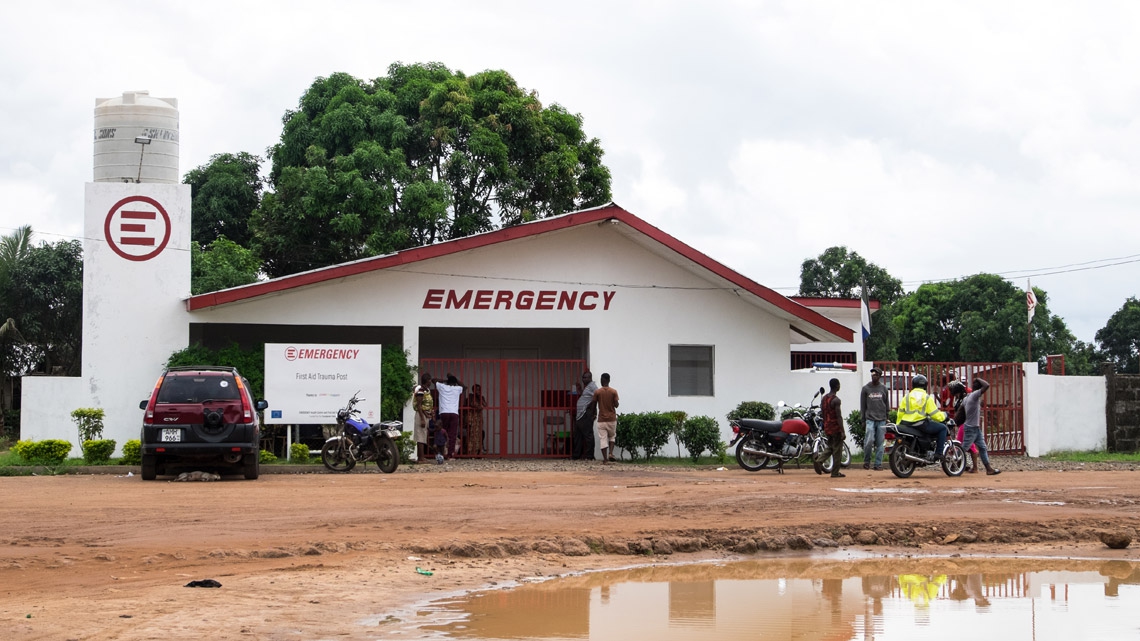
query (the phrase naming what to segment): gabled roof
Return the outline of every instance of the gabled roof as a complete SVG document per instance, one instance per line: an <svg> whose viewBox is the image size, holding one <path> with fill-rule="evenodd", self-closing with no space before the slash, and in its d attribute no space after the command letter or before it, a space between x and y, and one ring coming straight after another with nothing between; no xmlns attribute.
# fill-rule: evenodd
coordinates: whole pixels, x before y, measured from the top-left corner
<svg viewBox="0 0 1140 641"><path fill-rule="evenodd" d="M738 273L633 215L614 203L603 206L570 213L458 239L313 270L252 284L190 297L186 302L188 311L200 310L366 273L415 263L458 253L608 220L617 221L621 232L664 258L695 272L721 279L733 287L753 296L753 302L789 322L794 333L813 341L853 342L853 331L796 302Z"/></svg>

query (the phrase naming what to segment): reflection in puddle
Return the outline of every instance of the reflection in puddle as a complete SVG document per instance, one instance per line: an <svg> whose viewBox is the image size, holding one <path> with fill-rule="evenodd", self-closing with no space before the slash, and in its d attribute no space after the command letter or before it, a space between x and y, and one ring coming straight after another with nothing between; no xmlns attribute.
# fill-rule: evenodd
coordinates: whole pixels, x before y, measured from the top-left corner
<svg viewBox="0 0 1140 641"><path fill-rule="evenodd" d="M659 566L594 573L509 589L478 592L434 604L420 613L432 622L419 622L413 630L387 630L398 635L434 633L445 638L480 639L718 639L833 639L840 640L947 639L998 636L1004 641L1019 639L1140 639L1140 566L1124 561L1084 561L1037 559L888 559L859 561L773 560L714 565Z"/></svg>

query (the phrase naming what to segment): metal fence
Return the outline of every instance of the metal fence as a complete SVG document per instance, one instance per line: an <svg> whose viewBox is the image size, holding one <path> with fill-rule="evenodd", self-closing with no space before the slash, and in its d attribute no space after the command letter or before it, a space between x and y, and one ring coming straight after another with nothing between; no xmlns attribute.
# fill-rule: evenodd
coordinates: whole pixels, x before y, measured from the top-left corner
<svg viewBox="0 0 1140 641"><path fill-rule="evenodd" d="M443 381L449 373L456 376L466 387L460 410L459 456L501 458L554 458L570 456L574 406L586 364L584 360L462 359L422 359L419 370ZM474 394L477 385L481 394L481 399Z"/></svg>

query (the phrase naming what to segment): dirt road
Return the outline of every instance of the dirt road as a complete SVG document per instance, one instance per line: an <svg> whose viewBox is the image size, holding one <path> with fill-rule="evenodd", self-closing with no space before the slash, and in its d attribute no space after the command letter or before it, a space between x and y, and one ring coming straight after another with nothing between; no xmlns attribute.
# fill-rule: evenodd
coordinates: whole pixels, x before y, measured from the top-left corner
<svg viewBox="0 0 1140 641"><path fill-rule="evenodd" d="M884 554L1035 554L1139 560L1140 540L1125 550L1110 550L1097 539L1098 531L1140 528L1140 473L1133 471L1009 471L999 476L969 475L954 479L926 469L903 481L886 472L849 471L846 480L821 477L806 469L751 474L734 467L698 471L597 464L520 471L460 460L445 466L405 466L390 476L373 473L264 475L260 480L182 483L105 475L0 478L0 629L5 639L375 639L389 612L406 617L408 605L443 593L580 570L686 560L819 554L844 547ZM221 582L220 589L191 589L184 584L205 578Z"/></svg>

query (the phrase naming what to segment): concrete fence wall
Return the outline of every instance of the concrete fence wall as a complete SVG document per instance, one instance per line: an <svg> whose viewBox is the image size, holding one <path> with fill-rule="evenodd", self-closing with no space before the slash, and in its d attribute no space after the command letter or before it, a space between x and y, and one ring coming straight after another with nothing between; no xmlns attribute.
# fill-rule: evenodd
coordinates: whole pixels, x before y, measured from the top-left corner
<svg viewBox="0 0 1140 641"><path fill-rule="evenodd" d="M1034 457L1061 451L1104 451L1107 446L1107 424L1105 408L1106 390L1106 376L1054 376L1037 374L1037 363L1025 363L1024 409L1026 454ZM1140 392L1140 380L1136 388Z"/></svg>
<svg viewBox="0 0 1140 641"><path fill-rule="evenodd" d="M1106 446L1109 451L1118 452L1140 452L1140 375L1131 375L1115 374L1110 367L1105 367L1106 393Z"/></svg>

